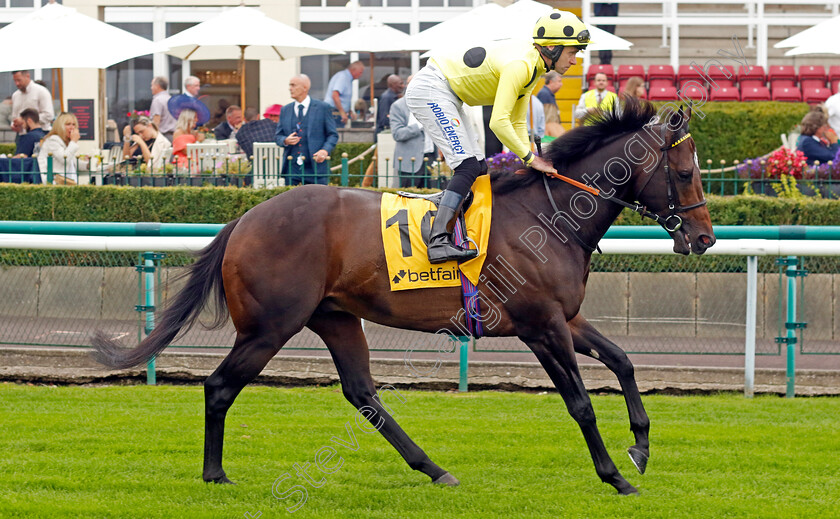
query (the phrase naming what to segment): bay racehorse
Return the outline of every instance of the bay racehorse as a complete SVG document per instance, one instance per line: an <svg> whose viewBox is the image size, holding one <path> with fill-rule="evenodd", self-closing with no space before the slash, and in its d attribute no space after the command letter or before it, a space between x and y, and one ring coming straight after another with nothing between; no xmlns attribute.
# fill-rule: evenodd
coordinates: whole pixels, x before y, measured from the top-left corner
<svg viewBox="0 0 840 519"><path fill-rule="evenodd" d="M624 495L637 491L619 472L605 449L575 357L575 352L598 359L616 374L625 396L635 443L628 451L639 472L644 472L649 454L649 424L626 353L602 335L579 314L589 273L591 253L624 206L656 220L671 234L677 254L701 254L714 244L713 230L703 194L694 141L687 130L691 112L675 106L659 117L651 104L629 100L620 113L604 113L556 140L545 153L562 175L551 179L535 171L491 174L493 209L487 260L479 286L482 307L493 310L493 320L483 322L487 336L516 336L527 344L547 372L582 431L599 477ZM158 326L136 348L126 349L100 332L93 337L94 355L101 362L116 369L139 365L154 357L194 323L214 290L219 312L217 323L223 323L229 312L237 333L232 350L205 383L204 481L230 483L221 465L225 416L240 390L254 379L286 342L306 325L323 339L335 363L346 399L357 408L378 414L378 429L413 469L423 472L436 483L455 485L459 481L432 461L399 426L378 399L369 368L369 350L359 319L404 329L437 332L451 326L450 318L462 312L459 287L390 292L380 225L380 193L362 189L304 185L263 202L227 225L190 267L187 283L158 318Z"/></svg>

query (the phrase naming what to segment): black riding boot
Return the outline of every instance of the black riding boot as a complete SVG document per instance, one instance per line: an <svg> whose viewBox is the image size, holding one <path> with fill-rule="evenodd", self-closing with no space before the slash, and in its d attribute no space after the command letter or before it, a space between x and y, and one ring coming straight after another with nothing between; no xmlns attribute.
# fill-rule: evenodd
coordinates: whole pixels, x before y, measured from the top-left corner
<svg viewBox="0 0 840 519"><path fill-rule="evenodd" d="M462 262L476 257L478 251L473 249L464 249L453 244L451 234L455 224L455 220L462 204L463 197L454 191L446 190L439 205L431 230L428 248L428 256L430 263L436 264L454 260Z"/></svg>

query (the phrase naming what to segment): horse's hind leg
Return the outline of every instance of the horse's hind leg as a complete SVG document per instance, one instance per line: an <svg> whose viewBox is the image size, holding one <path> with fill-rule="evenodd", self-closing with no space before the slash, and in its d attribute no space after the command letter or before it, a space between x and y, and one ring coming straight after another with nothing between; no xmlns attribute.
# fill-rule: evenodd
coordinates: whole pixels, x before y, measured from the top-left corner
<svg viewBox="0 0 840 519"><path fill-rule="evenodd" d="M205 382L205 433L203 478L205 482L230 483L222 467L222 456L226 413L241 390L256 377L294 332L280 338L272 333L253 335L238 334L233 349L214 372Z"/></svg>
<svg viewBox="0 0 840 519"><path fill-rule="evenodd" d="M569 323L576 352L593 358L601 362L616 375L623 392L628 410L631 428L635 438L636 444L627 449L631 459L640 473L644 474L649 456L649 431L650 421L642 403L641 398L634 375L634 367L623 350L601 334L586 320L582 316L578 315Z"/></svg>
<svg viewBox="0 0 840 519"><path fill-rule="evenodd" d="M589 396L583 384L574 354L571 334L565 322L549 324L545 329L545 336L539 339L530 339L522 338L535 354L562 396L570 414L578 424L583 434L598 475L602 481L611 485L621 494L632 494L638 492L620 473L608 453L596 424L596 420Z"/></svg>
<svg viewBox="0 0 840 519"><path fill-rule="evenodd" d="M454 486L458 484L458 480L434 463L419 446L415 444L383 406L380 402L370 373L368 345L359 320L356 316L342 312L314 314L307 325L324 340L333 358L341 381L343 394L354 407L365 412L365 416L400 454L412 469L420 471L427 475L436 483ZM371 407L375 414L370 412Z"/></svg>

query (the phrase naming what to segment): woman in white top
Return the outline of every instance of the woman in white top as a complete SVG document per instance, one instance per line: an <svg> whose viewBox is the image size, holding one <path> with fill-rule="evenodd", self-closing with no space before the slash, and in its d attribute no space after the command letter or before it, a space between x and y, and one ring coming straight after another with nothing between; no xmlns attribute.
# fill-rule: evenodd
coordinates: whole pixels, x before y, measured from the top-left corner
<svg viewBox="0 0 840 519"><path fill-rule="evenodd" d="M74 113L60 113L53 124L52 130L47 134L42 142L38 158L39 168L41 172L42 184L47 182L47 156L52 155L52 170L54 174L54 183L63 184L75 184L77 180L77 157L79 149L78 142L80 138L78 127L78 122Z"/></svg>
<svg viewBox="0 0 840 519"><path fill-rule="evenodd" d="M131 135L131 129L128 125L124 129L124 137L123 154L126 156L142 156L142 162L148 164L151 162L151 167L153 171L159 171L163 169L163 162L166 150L172 147L168 139L161 134L157 127L151 119L147 117L139 117L133 124L134 133Z"/></svg>

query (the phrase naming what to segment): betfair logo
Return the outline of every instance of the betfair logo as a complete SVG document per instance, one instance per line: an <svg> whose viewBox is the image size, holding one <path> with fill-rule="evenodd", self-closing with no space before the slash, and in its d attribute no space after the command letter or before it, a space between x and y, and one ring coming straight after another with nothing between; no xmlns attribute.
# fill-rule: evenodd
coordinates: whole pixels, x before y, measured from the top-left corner
<svg viewBox="0 0 840 519"><path fill-rule="evenodd" d="M460 280L460 272L456 266L449 269L442 267L431 267L427 270L417 272L410 270L401 270L394 276L392 280L395 285L404 280L409 283L445 281Z"/></svg>

